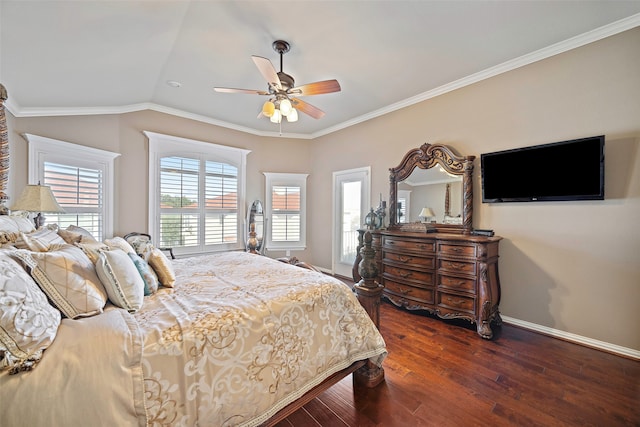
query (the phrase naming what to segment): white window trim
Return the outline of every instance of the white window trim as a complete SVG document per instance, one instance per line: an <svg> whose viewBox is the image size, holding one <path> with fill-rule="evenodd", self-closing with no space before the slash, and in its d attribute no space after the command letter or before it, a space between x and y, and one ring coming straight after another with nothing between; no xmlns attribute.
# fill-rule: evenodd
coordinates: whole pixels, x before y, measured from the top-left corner
<svg viewBox="0 0 640 427"><path fill-rule="evenodd" d="M246 160L250 150L227 146L147 131L143 131L149 140L149 214L148 221L150 235L155 236L160 236L160 212L157 208L160 195L160 158L171 155L186 156L190 155L211 157L218 161L223 161L238 167L238 177L237 198L238 202L237 225L238 234L236 243L230 244L222 244L218 246L219 250L229 250L244 249L245 245L243 228L245 213L246 175ZM180 248L175 251L177 255L198 253L202 249L198 248Z"/></svg>
<svg viewBox="0 0 640 427"><path fill-rule="evenodd" d="M287 173L278 173L264 172L266 179L265 218L270 224L273 213L272 210L272 186L299 186L301 190L300 199L300 240L297 242L273 242L271 234L272 227L270 227L266 237L266 250L302 250L306 249L306 225L307 221L306 208L306 181L309 174Z"/></svg>
<svg viewBox="0 0 640 427"><path fill-rule="evenodd" d="M98 167L103 171L103 238L113 237L114 225L114 160L121 154L104 150L84 146L41 136L26 133L22 134L28 142L28 183L33 184L44 181L44 162L50 162L69 165L69 159L73 159L70 165L94 169Z"/></svg>

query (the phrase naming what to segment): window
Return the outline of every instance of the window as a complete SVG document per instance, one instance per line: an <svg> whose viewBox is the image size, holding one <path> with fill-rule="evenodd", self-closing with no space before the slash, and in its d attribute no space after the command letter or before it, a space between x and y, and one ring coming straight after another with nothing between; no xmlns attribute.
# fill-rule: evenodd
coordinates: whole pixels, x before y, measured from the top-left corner
<svg viewBox="0 0 640 427"><path fill-rule="evenodd" d="M411 190L398 190L397 203L397 216L396 223L405 223L409 222L410 202Z"/></svg>
<svg viewBox="0 0 640 427"><path fill-rule="evenodd" d="M301 250L306 248L306 182L307 174L269 173L265 173L266 181L266 206L269 228L267 238L267 249L288 250Z"/></svg>
<svg viewBox="0 0 640 427"><path fill-rule="evenodd" d="M64 208L65 213L57 214L46 214L48 223L57 223L62 229L72 224L86 229L99 240L113 235L113 198L114 178L113 174L114 160L119 154L34 135L26 134L29 144L29 182L34 183L39 182L50 187L59 204Z"/></svg>
<svg viewBox="0 0 640 427"><path fill-rule="evenodd" d="M242 209L244 205L244 180L246 157L250 151L148 132L144 132L150 139L150 229L160 247L172 247L176 253L181 254L244 248L241 218L245 218Z"/></svg>

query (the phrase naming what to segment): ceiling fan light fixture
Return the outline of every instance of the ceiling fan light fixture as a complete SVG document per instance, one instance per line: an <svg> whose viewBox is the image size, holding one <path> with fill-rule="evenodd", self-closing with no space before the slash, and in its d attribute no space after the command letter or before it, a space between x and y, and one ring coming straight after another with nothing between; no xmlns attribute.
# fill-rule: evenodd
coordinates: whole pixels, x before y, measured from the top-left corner
<svg viewBox="0 0 640 427"><path fill-rule="evenodd" d="M287 121L288 122L294 122L298 121L298 115L297 110L292 108L292 109L288 115L286 115Z"/></svg>
<svg viewBox="0 0 640 427"><path fill-rule="evenodd" d="M279 107L280 111L284 116L288 116L291 112L293 109L292 105L289 99L285 98L284 98L280 100Z"/></svg>
<svg viewBox="0 0 640 427"><path fill-rule="evenodd" d="M270 116L270 121L273 123L281 123L282 119L282 115L280 111L281 110L275 109L271 117Z"/></svg>
<svg viewBox="0 0 640 427"><path fill-rule="evenodd" d="M269 117L269 118L273 116L275 111L275 105L270 99L263 104L262 110L262 114L267 117Z"/></svg>

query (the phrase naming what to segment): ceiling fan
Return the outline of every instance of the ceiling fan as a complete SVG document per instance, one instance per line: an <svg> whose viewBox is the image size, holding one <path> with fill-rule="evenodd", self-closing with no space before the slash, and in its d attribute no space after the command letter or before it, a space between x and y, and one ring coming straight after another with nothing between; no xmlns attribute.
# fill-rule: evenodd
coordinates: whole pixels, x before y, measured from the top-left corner
<svg viewBox="0 0 640 427"><path fill-rule="evenodd" d="M280 55L280 69L278 73L268 58L253 55L252 59L268 84L268 91L259 90L215 87L214 91L226 93L242 93L269 96L269 100L265 102L258 117L269 117L272 122L281 123L284 115L288 122L295 122L298 118L297 110L302 112L316 119L322 118L326 114L318 108L297 98L299 96L315 95L337 92L342 89L337 80L333 79L306 84L296 87L294 78L282 71L283 55L290 51L290 44L282 40L276 40L272 45L273 49Z"/></svg>

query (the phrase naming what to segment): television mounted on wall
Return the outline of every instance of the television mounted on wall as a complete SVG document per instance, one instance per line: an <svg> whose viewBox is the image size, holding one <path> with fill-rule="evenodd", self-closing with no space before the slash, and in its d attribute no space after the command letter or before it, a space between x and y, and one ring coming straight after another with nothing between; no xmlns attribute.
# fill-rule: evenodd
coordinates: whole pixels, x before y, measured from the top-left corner
<svg viewBox="0 0 640 427"><path fill-rule="evenodd" d="M501 151L481 154L482 196L483 203L587 200L604 200L604 149L605 135L597 136Z"/></svg>

